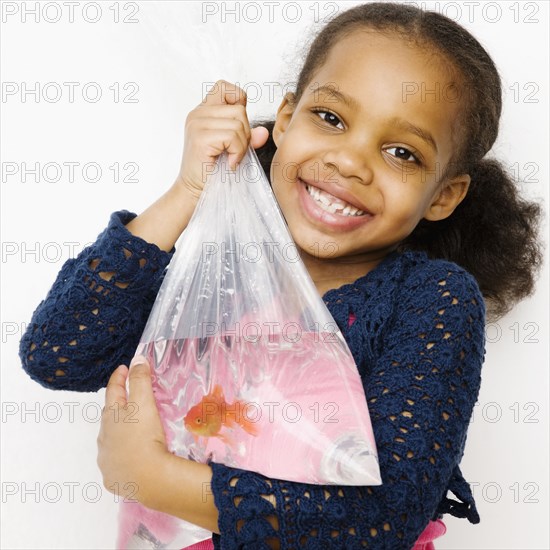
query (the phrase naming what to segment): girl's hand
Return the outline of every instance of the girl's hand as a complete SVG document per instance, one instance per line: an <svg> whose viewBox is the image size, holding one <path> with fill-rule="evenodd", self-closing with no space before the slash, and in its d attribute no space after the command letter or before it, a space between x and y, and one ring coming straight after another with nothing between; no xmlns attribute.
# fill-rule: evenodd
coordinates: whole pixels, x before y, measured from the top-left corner
<svg viewBox="0 0 550 550"><path fill-rule="evenodd" d="M169 253L191 219L208 176L214 170L216 159L224 150L228 150L230 165L233 169L246 153L249 143L255 148L262 146L267 140L269 133L267 129L262 127L250 129L246 113L246 93L238 87L221 79L206 96L203 102L187 115L185 127L185 144L179 173L169 190L141 214L129 222L126 227L132 234L158 246L162 250Z"/></svg>
<svg viewBox="0 0 550 550"><path fill-rule="evenodd" d="M185 127L185 142L180 171L176 183L198 201L208 175L214 171L216 158L225 150L227 151L230 168L234 169L246 154L249 144L254 148L261 147L267 140L269 134L266 128L260 127L251 130L246 112L246 94L240 87L223 80L219 80L205 98L202 103L187 115Z"/></svg>
<svg viewBox="0 0 550 550"><path fill-rule="evenodd" d="M149 363L142 357L135 357L131 363L130 370L122 364L112 374L106 389L105 404L102 414L100 431L97 439L98 447L97 463L103 476L103 484L107 490L122 497L143 502L155 484L155 475L173 458L167 447L165 436L153 393ZM127 398L125 383L129 375L129 394Z"/></svg>

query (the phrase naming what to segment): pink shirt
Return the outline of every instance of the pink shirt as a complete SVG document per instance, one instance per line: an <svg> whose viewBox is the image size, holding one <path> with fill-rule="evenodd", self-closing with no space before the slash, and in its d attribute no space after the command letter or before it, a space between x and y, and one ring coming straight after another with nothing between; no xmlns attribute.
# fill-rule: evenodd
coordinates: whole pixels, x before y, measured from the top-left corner
<svg viewBox="0 0 550 550"><path fill-rule="evenodd" d="M446 533L446 525L439 519L438 520L430 522L417 540L412 550L436 550L432 541ZM214 548L211 538L209 539L185 548L184 550L213 550Z"/></svg>

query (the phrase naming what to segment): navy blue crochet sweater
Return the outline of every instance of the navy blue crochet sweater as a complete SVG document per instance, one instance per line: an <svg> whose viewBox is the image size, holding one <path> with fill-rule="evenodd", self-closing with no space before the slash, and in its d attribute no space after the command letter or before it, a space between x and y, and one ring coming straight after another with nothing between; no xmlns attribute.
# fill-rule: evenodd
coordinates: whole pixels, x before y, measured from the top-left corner
<svg viewBox="0 0 550 550"><path fill-rule="evenodd" d="M270 548L265 539L278 539L281 548L410 549L431 519L436 519L446 512L478 524L479 518L470 488L459 469L471 415L478 396L485 350L485 305L474 277L453 262L429 259L424 252L391 253L372 271L352 283L329 291L322 297L350 346L363 381L376 441L383 485L368 487L310 485L270 479L258 474L211 463L213 472L212 489L219 514L220 535L213 535L215 549L253 549ZM32 379L51 389L94 392L106 385L113 370L121 363L127 364L133 355L172 254L131 234L124 226L136 215L125 211L112 214L110 222L95 243L65 263L47 297L37 308L19 346L23 367ZM264 494L276 496L276 507L264 498ZM350 311L357 316L351 327L347 327ZM266 516L277 517L277 528L272 527ZM446 492L451 491L459 500L451 499Z"/></svg>

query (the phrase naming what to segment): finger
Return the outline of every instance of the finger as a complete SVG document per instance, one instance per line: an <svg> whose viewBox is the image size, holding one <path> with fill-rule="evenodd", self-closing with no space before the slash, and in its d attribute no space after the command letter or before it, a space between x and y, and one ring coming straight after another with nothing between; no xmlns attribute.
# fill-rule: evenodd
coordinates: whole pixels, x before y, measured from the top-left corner
<svg viewBox="0 0 550 550"><path fill-rule="evenodd" d="M228 112L224 112L222 106L222 110L218 113L215 107L213 111L208 110L204 110L204 116L195 116L188 126L188 131L192 129L197 131L197 133L205 129L210 129L231 130L243 137L243 142L247 144L251 136L251 130L246 115L235 111L235 116L227 117ZM225 109L232 107L226 106Z"/></svg>
<svg viewBox="0 0 550 550"><path fill-rule="evenodd" d="M233 118L247 121L246 108L240 104L205 104L189 113L188 118L192 118L196 117L201 118L205 117L222 118Z"/></svg>
<svg viewBox="0 0 550 550"><path fill-rule="evenodd" d="M251 136L250 145L255 149L263 146L267 141L269 137L269 133L268 129L262 126L252 128L251 132Z"/></svg>
<svg viewBox="0 0 550 550"><path fill-rule="evenodd" d="M124 365L120 365L111 375L106 388L105 399L105 407L107 410L116 403L122 406L126 405L126 379L128 375L128 368Z"/></svg>
<svg viewBox="0 0 550 550"><path fill-rule="evenodd" d="M128 401L132 401L145 404L151 402L155 403L155 400L152 386L151 371L150 365L145 357L137 355L133 358L129 370L129 388Z"/></svg>
<svg viewBox="0 0 550 550"><path fill-rule="evenodd" d="M204 98L202 104L225 104L234 105L238 104L246 106L247 99L245 91L233 84L224 80L218 80Z"/></svg>
<svg viewBox="0 0 550 550"><path fill-rule="evenodd" d="M214 161L222 152L226 151L228 155L228 161L231 168L235 163L235 158L242 159L248 147L248 143L243 136L231 130L222 130L218 129L204 130L201 139L205 144L195 143L192 150L197 151L196 156L200 156L200 151L204 151Z"/></svg>
<svg viewBox="0 0 550 550"><path fill-rule="evenodd" d="M237 164L241 162L247 151L251 137L251 131L248 121L245 116L245 120L241 119L214 118L194 119L197 123L201 124L201 137L204 141L209 155L213 160L219 156L223 151L227 151L229 168L232 170L236 169ZM214 146L214 135L218 138Z"/></svg>

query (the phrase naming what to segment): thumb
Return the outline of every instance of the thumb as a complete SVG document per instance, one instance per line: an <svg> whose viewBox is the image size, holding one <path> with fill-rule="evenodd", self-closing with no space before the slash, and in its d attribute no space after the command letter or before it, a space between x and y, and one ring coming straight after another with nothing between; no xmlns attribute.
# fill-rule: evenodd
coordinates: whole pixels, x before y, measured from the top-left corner
<svg viewBox="0 0 550 550"><path fill-rule="evenodd" d="M264 145L267 141L269 137L269 133L268 129L262 126L251 128L251 140L250 145L255 149L256 149Z"/></svg>
<svg viewBox="0 0 550 550"><path fill-rule="evenodd" d="M152 385L151 372L151 368L149 363L145 357L138 355L133 358L130 364L128 379L128 401L142 402L155 401Z"/></svg>

